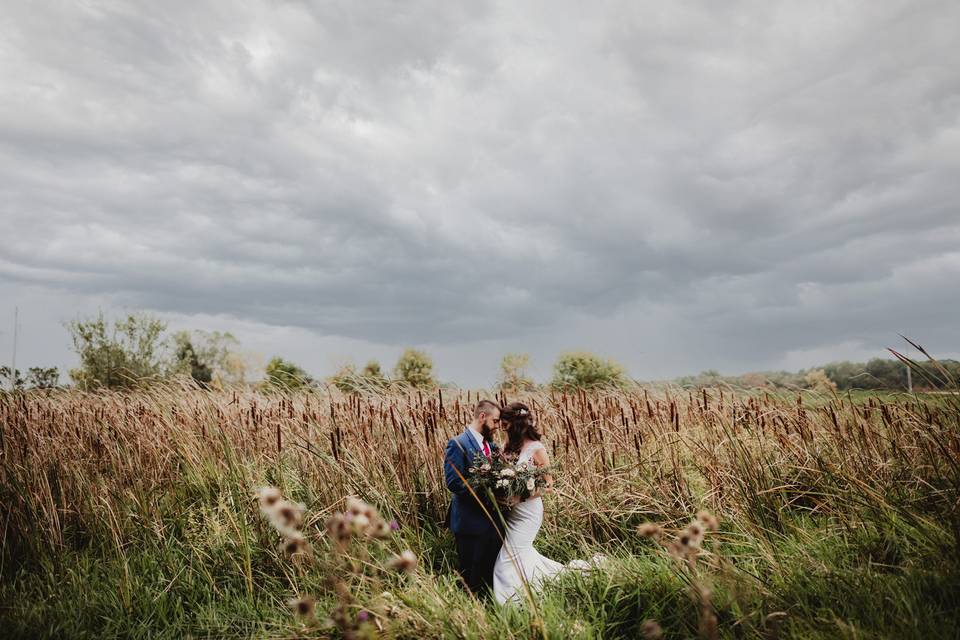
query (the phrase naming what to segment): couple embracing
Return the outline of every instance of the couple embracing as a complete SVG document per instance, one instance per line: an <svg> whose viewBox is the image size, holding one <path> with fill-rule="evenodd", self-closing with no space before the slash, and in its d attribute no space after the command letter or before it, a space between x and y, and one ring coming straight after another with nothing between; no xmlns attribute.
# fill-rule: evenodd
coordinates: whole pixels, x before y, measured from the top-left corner
<svg viewBox="0 0 960 640"><path fill-rule="evenodd" d="M474 410L474 419L462 434L448 441L445 452L444 471L446 485L453 494L449 515L450 527L455 537L461 575L469 590L478 596L491 589L498 603L523 600L525 582L535 589L544 579L560 572L566 566L541 555L532 546L542 523L544 510L541 493L549 493L553 481L548 474L546 489L537 489L528 499L494 504L482 497L477 498L465 484L471 464L478 452L489 458L501 452L493 437L499 431L505 431L506 439L502 453L513 462L525 462L541 467L549 464L549 458L529 407L517 401L503 407L489 400L480 400Z"/></svg>

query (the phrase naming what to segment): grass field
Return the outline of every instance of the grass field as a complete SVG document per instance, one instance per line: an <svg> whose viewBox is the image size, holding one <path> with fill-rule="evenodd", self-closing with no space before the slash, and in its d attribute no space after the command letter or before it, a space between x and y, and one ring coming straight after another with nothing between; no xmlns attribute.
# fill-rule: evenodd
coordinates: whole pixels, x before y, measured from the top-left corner
<svg viewBox="0 0 960 640"><path fill-rule="evenodd" d="M0 624L4 637L462 637L637 638L649 633L654 619L668 638L956 638L960 619L960 408L952 396L851 397L731 395L729 391L532 394L522 397L533 405L557 470L558 492L548 500L538 550L560 561L606 553L608 561L590 575L568 574L548 585L541 598L519 608L500 608L465 596L455 581L453 539L442 525L448 501L440 464L444 443L466 425L477 392L343 396L319 391L269 395L247 390L208 392L170 385L130 394L59 392L0 396L0 525L4 534L0 586ZM287 559L270 522L261 515L254 491L269 484L306 506L302 529L312 555L305 560ZM385 520L396 519L400 529L383 540L355 540L340 546L324 526L352 494L375 506ZM707 535L699 556L675 559L663 547L703 508L720 518L720 530ZM385 567L392 555L408 549L419 558L412 575ZM287 602L302 595L316 598L316 618L299 618ZM650 521L667 529L660 540L644 537L637 528Z"/></svg>

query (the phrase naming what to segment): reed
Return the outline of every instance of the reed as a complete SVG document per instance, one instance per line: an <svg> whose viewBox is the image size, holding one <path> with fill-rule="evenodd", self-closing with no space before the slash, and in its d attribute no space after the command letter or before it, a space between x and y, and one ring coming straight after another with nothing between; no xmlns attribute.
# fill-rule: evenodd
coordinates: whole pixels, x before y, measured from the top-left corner
<svg viewBox="0 0 960 640"><path fill-rule="evenodd" d="M224 574L238 575L234 599L251 617L239 633L286 633L295 622L283 617L283 603L313 579L318 610L337 599L324 585L324 521L343 508L345 496L358 496L400 523L403 542L422 560L421 581L397 587L409 595L381 609L400 612L387 628L398 634L483 635L488 628L500 635L531 633L527 613L483 607L456 591L452 542L441 527L449 499L442 480L443 444L470 422L472 405L487 393L470 390L378 390L348 395L327 389L271 394L243 388L208 392L180 382L128 393L63 391L0 395L0 522L3 528L3 617L26 635L50 633L49 610L26 602L29 593L68 594L57 561L83 574L80 558L103 558L123 576L144 550L171 565L164 586L140 586L132 573L122 584L116 611L140 623L119 633L142 636L153 628L224 630L176 607L147 621L134 611L136 598L174 598L178 581L215 586ZM639 635L644 621L696 635L698 610L670 566L637 531L645 521L680 528L700 509L716 514L724 526L715 535L727 561L716 565L718 586L713 594L720 634L802 634L862 628L883 634L912 625L888 620L886 614L850 611L812 597L835 588L833 578L867 570L882 590L917 589L900 608L916 609L922 593L932 604L955 593L960 544L960 411L952 397L907 395L856 399L851 396L744 394L721 388L693 392L635 387L611 392L529 392L517 396L534 409L552 459L558 466L557 498L548 503L540 550L561 560L603 551L622 569L574 582L561 580L556 593L545 595L542 634L564 635L581 628L585 637ZM318 544L315 563L290 569L250 495L255 487L271 485L305 506L304 535ZM577 612L575 597L590 585L632 595L648 607L626 622L603 601ZM793 588L818 574L822 580L802 588L812 602L788 607ZM441 620L445 602L480 622L456 623Z"/></svg>

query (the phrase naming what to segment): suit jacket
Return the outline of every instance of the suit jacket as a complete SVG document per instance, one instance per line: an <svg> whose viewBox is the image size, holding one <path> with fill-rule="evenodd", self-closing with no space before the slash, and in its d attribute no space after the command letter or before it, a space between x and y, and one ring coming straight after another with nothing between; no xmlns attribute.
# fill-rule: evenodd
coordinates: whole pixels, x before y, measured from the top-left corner
<svg viewBox="0 0 960 640"><path fill-rule="evenodd" d="M454 494L448 512L448 524L454 534L479 535L496 535L494 525L486 515L476 499L460 478L454 468L465 478L469 477L468 469L476 454L482 450L468 427L463 433L449 440L446 446L444 460L444 472L446 487ZM496 521L498 529L503 530L502 524L494 506L484 498L483 503L492 518ZM490 443L491 453L497 450L495 443Z"/></svg>

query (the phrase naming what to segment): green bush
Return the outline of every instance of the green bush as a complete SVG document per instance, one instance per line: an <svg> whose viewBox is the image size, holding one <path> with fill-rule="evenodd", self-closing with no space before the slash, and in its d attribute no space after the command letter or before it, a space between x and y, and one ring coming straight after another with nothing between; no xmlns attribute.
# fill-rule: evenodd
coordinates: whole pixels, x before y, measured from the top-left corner
<svg viewBox="0 0 960 640"><path fill-rule="evenodd" d="M437 386L433 374L433 361L426 353L410 348L402 354L395 365L394 376L398 380L416 388L431 388Z"/></svg>
<svg viewBox="0 0 960 640"><path fill-rule="evenodd" d="M81 366L70 371L70 375L80 388L89 389L100 387L117 388L128 388L136 386L145 379L162 375L164 363L162 335L166 328L165 323L147 314L132 314L110 325L101 312L97 317L72 321L66 325L71 334L75 351L80 356Z"/></svg>
<svg viewBox="0 0 960 640"><path fill-rule="evenodd" d="M503 356L501 363L501 372L499 381L499 385L502 390L515 392L520 391L529 391L535 389L536 385L532 379L527 375L527 369L531 357L527 354L509 353Z"/></svg>
<svg viewBox="0 0 960 640"><path fill-rule="evenodd" d="M625 370L622 366L609 359L603 359L589 352L569 352L561 355L554 367L554 375L551 383L554 388L561 389L607 387L622 387L626 385L627 381Z"/></svg>
<svg viewBox="0 0 960 640"><path fill-rule="evenodd" d="M274 357L268 363L266 369L266 378L265 383L269 386L290 390L302 388L310 385L314 382L305 371L292 362L286 361L279 357Z"/></svg>

